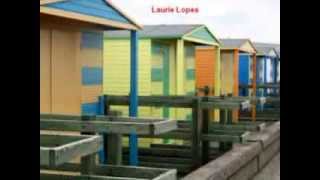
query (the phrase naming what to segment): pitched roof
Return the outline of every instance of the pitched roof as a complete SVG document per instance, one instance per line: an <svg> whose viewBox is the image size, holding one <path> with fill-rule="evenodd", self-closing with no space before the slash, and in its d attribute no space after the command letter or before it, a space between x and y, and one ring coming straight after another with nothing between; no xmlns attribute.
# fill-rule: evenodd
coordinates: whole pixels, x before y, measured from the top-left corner
<svg viewBox="0 0 320 180"><path fill-rule="evenodd" d="M40 13L43 14L54 16L86 22L93 24L101 25L107 27L114 27L120 29L133 29L135 30L143 28L131 18L128 16L117 7L108 0L40 0Z"/></svg>
<svg viewBox="0 0 320 180"><path fill-rule="evenodd" d="M240 47L248 41L250 40L248 39L220 39L220 40L222 44L222 48L227 49L237 49L242 48Z"/></svg>
<svg viewBox="0 0 320 180"><path fill-rule="evenodd" d="M140 31L139 32L139 37L146 38L179 38L195 29L200 27L204 25L144 25L142 30ZM116 38L126 38L130 37L130 32L126 31L116 30L118 31L111 31L105 32L105 36L107 37Z"/></svg>
<svg viewBox="0 0 320 180"><path fill-rule="evenodd" d="M220 39L221 44L221 49L240 49L238 50L250 53L256 53L257 50L253 44L250 39Z"/></svg>
<svg viewBox="0 0 320 180"><path fill-rule="evenodd" d="M269 52L273 50L274 52L275 50L275 52L279 59L280 57L280 44L264 43L258 42L254 42L254 45L257 49L259 53L265 54L269 54Z"/></svg>

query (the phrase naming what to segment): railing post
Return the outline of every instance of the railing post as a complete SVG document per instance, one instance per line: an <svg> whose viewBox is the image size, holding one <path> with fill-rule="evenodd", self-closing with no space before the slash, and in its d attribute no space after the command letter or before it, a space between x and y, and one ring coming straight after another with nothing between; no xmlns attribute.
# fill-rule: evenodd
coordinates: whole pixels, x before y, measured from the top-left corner
<svg viewBox="0 0 320 180"><path fill-rule="evenodd" d="M202 159L201 152L201 131L202 127L201 118L201 109L200 105L201 101L199 97L197 97L194 101L193 99L192 118L192 141L191 145L192 153L193 168L197 168L198 167L201 165L201 157Z"/></svg>
<svg viewBox="0 0 320 180"><path fill-rule="evenodd" d="M210 116L209 109L205 108L202 111L202 119L203 123L202 128L202 134L209 134L209 130ZM210 145L209 141L202 141L202 164L205 164L209 162L210 150ZM208 97L210 92L210 89L207 85L204 89L204 94L206 96L202 98L202 102L207 102L209 101Z"/></svg>
<svg viewBox="0 0 320 180"><path fill-rule="evenodd" d="M96 114L101 115L105 115L105 107L106 109L105 96L103 95L101 96L99 96L98 107L98 113ZM99 163L101 164L105 164L106 160L105 150L105 146L103 145L107 144L104 142L108 139L105 138L106 134L102 134L103 138L103 144L102 148L99 152Z"/></svg>
<svg viewBox="0 0 320 180"><path fill-rule="evenodd" d="M81 174L85 174L87 175L92 174L93 169L95 165L95 160L96 154L92 154L90 155L86 155L88 156L81 157ZM94 119L94 116L82 116L82 121L89 121ZM92 135L95 133L89 132L81 132L81 135Z"/></svg>

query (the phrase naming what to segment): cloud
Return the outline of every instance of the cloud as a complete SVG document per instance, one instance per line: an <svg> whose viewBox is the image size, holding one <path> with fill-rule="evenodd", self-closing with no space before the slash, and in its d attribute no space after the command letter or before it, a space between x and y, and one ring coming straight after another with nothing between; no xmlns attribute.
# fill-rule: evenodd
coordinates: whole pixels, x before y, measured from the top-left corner
<svg viewBox="0 0 320 180"><path fill-rule="evenodd" d="M276 43L280 43L280 0L112 0L113 3L117 5L135 19L141 24L205 24L216 33L219 38L229 37L232 38L250 38L255 41L269 42ZM198 7L201 11L197 14L182 15L172 14L155 14L151 12L152 6L157 6L164 7L168 6L191 7Z"/></svg>

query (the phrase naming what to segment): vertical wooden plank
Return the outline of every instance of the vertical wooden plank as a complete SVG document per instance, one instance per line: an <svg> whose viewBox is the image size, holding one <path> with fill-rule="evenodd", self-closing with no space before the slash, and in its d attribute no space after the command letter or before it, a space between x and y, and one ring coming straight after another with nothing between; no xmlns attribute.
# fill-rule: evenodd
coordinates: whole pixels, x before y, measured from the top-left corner
<svg viewBox="0 0 320 180"><path fill-rule="evenodd" d="M51 31L50 29L40 28L40 112L43 113L51 113Z"/></svg>
<svg viewBox="0 0 320 180"><path fill-rule="evenodd" d="M103 94L102 96L99 96L99 102L98 100L99 104L98 115L107 115L106 108L106 98ZM105 164L106 162L105 146L107 139L105 135L107 134L102 134L103 139L103 143L102 148L99 152L99 160L100 164Z"/></svg>
<svg viewBox="0 0 320 180"><path fill-rule="evenodd" d="M201 157L202 159L201 150L201 133L202 126L201 117L201 113L200 102L201 102L200 98L196 98L193 102L192 117L192 148L192 159L194 167L195 168L200 166L201 164Z"/></svg>
<svg viewBox="0 0 320 180"><path fill-rule="evenodd" d="M236 49L233 54L233 84L234 82L233 91L233 96L238 97L239 95L239 51L240 50ZM236 123L239 121L239 110L233 110L233 122Z"/></svg>
<svg viewBox="0 0 320 180"><path fill-rule="evenodd" d="M212 92L215 82L215 66L216 58L215 51L217 50L211 47L201 48L200 47L196 49L196 53L195 54L196 58L195 62L196 66L195 70L196 74L196 88L199 89L208 86ZM200 96L204 95L204 93L198 91L198 95ZM209 94L212 95L214 94Z"/></svg>
<svg viewBox="0 0 320 180"><path fill-rule="evenodd" d="M220 55L221 49L220 47L217 47L216 54L215 71L215 75L214 94L216 96L220 96L221 84L221 59Z"/></svg>
<svg viewBox="0 0 320 180"><path fill-rule="evenodd" d="M57 29L52 30L52 113L76 114L80 114L81 110L81 79L80 70L78 65L77 52L79 50L80 46L78 39L77 32L65 30Z"/></svg>
<svg viewBox="0 0 320 180"><path fill-rule="evenodd" d="M253 66L252 64L253 68L252 66L253 70L253 80L252 84L253 88L253 96L256 96L257 90L256 85L257 81L256 81L257 65L257 59L256 54L253 54ZM256 121L256 103L253 103L252 106L252 120L255 121Z"/></svg>
<svg viewBox="0 0 320 180"><path fill-rule="evenodd" d="M108 157L107 160L107 164L116 165L121 165L122 163L122 135L120 134L108 134L107 137L107 143L108 141L107 150Z"/></svg>
<svg viewBox="0 0 320 180"><path fill-rule="evenodd" d="M108 135L109 134L105 133L103 135L103 150L104 148L103 156L103 160L104 158L103 164L106 164L108 160L108 151L107 153L108 145ZM104 115L108 116L109 114L110 116L110 112L111 108L109 103L108 102L108 96L106 95L105 94L103 99L104 101L104 107L103 112L104 110Z"/></svg>
<svg viewBox="0 0 320 180"><path fill-rule="evenodd" d="M209 132L210 114L209 110L207 109L203 109L202 112L202 124L203 122L202 129L202 134L208 134ZM209 162L209 157L210 145L209 141L202 141L202 165L203 165ZM207 87L204 92L205 96L208 96L209 94L209 87ZM208 102L208 97L204 97L202 102Z"/></svg>
<svg viewBox="0 0 320 180"><path fill-rule="evenodd" d="M232 122L232 110L225 109L221 109L220 112L220 124L224 125L227 124L231 124ZM219 150L222 152L228 151L232 147L232 143L230 142L220 142L219 145Z"/></svg>
<svg viewBox="0 0 320 180"><path fill-rule="evenodd" d="M176 65L177 81L177 95L184 95L184 61L184 40L180 39L178 41L177 39L177 44L176 50L177 52L176 56L176 61L177 67Z"/></svg>
<svg viewBox="0 0 320 180"><path fill-rule="evenodd" d="M178 39L176 42L176 95L185 95L184 86L184 79L185 75L184 70L184 44L185 44L183 39ZM178 109L180 108L176 109L176 118L183 118L184 112L186 112L182 109Z"/></svg>
<svg viewBox="0 0 320 180"><path fill-rule="evenodd" d="M220 96L221 94L221 53L220 55L221 51L221 48L219 47L217 47L216 55L215 70L215 78L214 91L214 95L216 96ZM214 120L220 119L219 118L220 111L217 108L217 110L214 110Z"/></svg>
<svg viewBox="0 0 320 180"><path fill-rule="evenodd" d="M222 109L221 108L220 113L219 123L223 125L226 124L227 120L227 111L225 109ZM224 150L225 152L225 143L221 142L219 142L219 151L223 152Z"/></svg>
<svg viewBox="0 0 320 180"><path fill-rule="evenodd" d="M110 134L104 133L103 136L103 147L104 151L102 155L103 161L104 159L103 164L121 165L122 163L122 135L120 134ZM106 95L102 97L104 108L101 107L101 110L103 110L103 114L106 115L110 115L110 105L108 102L108 96Z"/></svg>
<svg viewBox="0 0 320 180"><path fill-rule="evenodd" d="M232 124L233 122L233 111L229 109L227 111L227 120L226 124ZM230 150L232 148L233 144L232 142L226 142L225 145L226 150ZM232 97L232 94L228 94L228 97Z"/></svg>
<svg viewBox="0 0 320 180"><path fill-rule="evenodd" d="M81 174L87 174L85 175L92 174L93 170L95 166L96 154L91 154L93 155L89 155L82 157L81 158L81 171L80 169ZM82 121L89 121L94 119L94 117L92 116L82 116ZM94 135L94 133L90 132L81 132L82 135Z"/></svg>

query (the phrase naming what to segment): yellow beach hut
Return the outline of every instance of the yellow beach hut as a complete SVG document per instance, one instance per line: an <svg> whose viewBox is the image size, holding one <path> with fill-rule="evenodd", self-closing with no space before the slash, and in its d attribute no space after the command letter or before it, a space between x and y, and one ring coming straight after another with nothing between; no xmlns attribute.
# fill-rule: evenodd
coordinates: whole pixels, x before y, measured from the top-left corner
<svg viewBox="0 0 320 180"><path fill-rule="evenodd" d="M212 50L213 56L219 57L220 51L216 50L220 45L218 40L210 30L204 25L144 25L143 30L139 31L139 70L139 95L149 96L152 95L196 95L196 87L196 50L201 46L210 46ZM104 77L103 88L104 94L115 95L128 95L129 91L128 83L129 79L129 73L130 64L128 60L130 50L129 43L129 33L125 31L110 31L105 33L104 37L105 39L104 44L105 48L104 53ZM169 108L153 108L141 107L139 110L139 116L169 117L175 119L191 119L191 110ZM120 110L125 114L127 113L127 108L115 107L114 108ZM220 79L219 73L216 73L215 79L217 83Z"/></svg>

